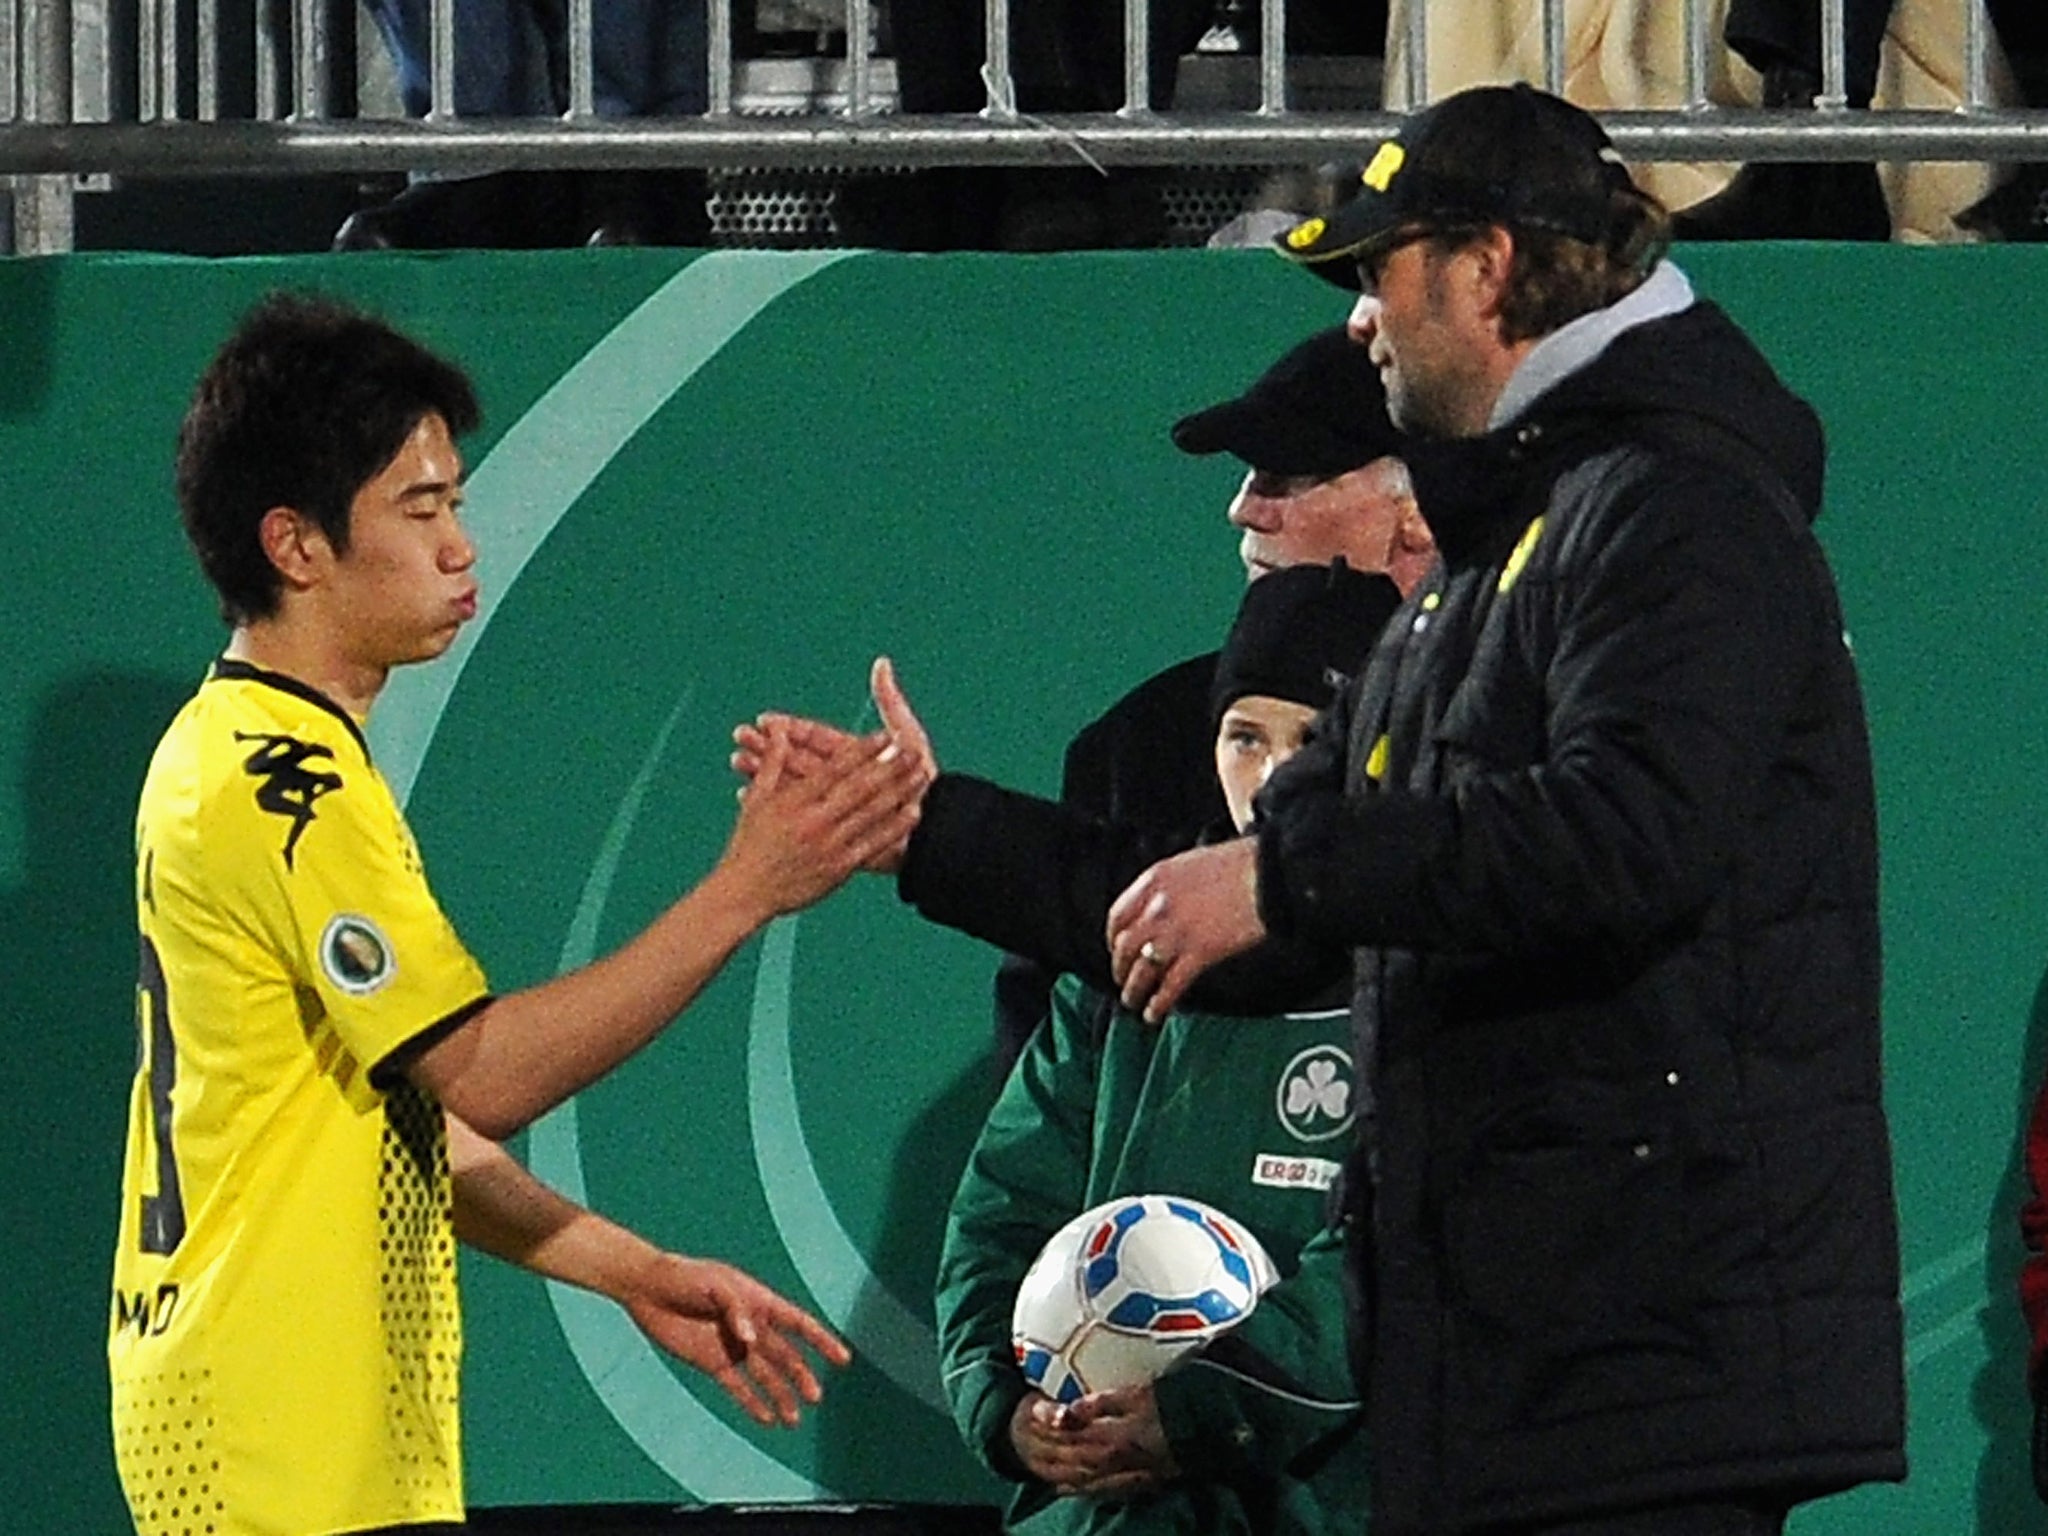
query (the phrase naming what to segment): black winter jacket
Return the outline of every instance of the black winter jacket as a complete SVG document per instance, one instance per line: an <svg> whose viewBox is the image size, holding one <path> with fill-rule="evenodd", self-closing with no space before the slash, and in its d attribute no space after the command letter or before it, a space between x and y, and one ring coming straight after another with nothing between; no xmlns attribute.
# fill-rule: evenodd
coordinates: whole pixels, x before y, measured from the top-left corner
<svg viewBox="0 0 2048 1536"><path fill-rule="evenodd" d="M1083 818L1126 825L1173 848L1189 846L1196 830L1228 815L1214 767L1214 741L1207 717L1218 653L1213 651L1176 663L1139 684L1073 737L1064 756L1060 803ZM1006 954L995 979L993 1007L998 1066L1005 1077L1048 1011L1052 984L1062 968L1056 959L1028 951ZM920 864L928 870L935 861L926 857ZM918 850L922 855L931 845L930 838Z"/></svg>
<svg viewBox="0 0 2048 1536"><path fill-rule="evenodd" d="M1356 1341L1372 1404L1376 1536L1406 1536L1719 1495L1789 1500L1903 1473L1903 1395L1896 1231L1887 1131L1880 1100L1875 822L1866 729L1835 591L1808 523L1819 509L1823 447L1817 419L1719 310L1700 304L1626 332L1507 427L1481 439L1416 446L1409 465L1443 559L1396 617L1323 739L1274 776L1261 804L1260 907L1274 933L1354 948L1363 1130L1351 1184L1367 1303Z"/></svg>
<svg viewBox="0 0 2048 1536"><path fill-rule="evenodd" d="M1055 803L964 774L942 773L930 788L899 875L899 895L927 918L1001 947L1052 974L1071 973L1106 991L1114 991L1105 936L1108 908L1129 882L1155 862L1218 836L1234 835L1216 778L1208 693L1215 652L1150 679L1079 736L1068 753L1065 798ZM1198 981L1185 1002L1191 1011L1259 1015L1313 1005L1349 967L1348 953L1322 944L1274 942L1219 967ZM1029 1033L1013 1028L1025 984L998 1003L999 1044L1012 1057ZM1393 583L1382 578L1380 600L1390 618L1401 601ZM1007 989L1014 973L1007 970L998 987Z"/></svg>

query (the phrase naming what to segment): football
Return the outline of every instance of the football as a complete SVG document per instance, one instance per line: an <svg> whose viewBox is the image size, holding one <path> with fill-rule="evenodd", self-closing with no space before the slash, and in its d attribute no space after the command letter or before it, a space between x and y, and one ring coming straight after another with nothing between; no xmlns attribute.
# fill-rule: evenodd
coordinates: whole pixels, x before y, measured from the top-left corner
<svg viewBox="0 0 2048 1536"><path fill-rule="evenodd" d="M1277 1275L1257 1240L1236 1221L1202 1202L1177 1196L1122 1196L1081 1214L1050 1237L1019 1286L1012 1319L1012 1341L1018 1367L1031 1385L1062 1403L1090 1393L1150 1381L1246 1318Z"/></svg>

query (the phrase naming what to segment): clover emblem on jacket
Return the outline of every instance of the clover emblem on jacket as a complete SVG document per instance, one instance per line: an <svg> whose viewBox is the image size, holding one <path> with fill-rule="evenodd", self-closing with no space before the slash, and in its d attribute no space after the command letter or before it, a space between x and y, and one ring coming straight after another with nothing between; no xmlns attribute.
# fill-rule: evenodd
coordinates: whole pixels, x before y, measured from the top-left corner
<svg viewBox="0 0 2048 1536"><path fill-rule="evenodd" d="M1300 1140L1325 1140L1349 1128L1353 1113L1353 1088L1350 1058L1340 1049L1327 1045L1314 1047L1297 1055L1283 1074L1277 1108L1283 1125Z"/></svg>

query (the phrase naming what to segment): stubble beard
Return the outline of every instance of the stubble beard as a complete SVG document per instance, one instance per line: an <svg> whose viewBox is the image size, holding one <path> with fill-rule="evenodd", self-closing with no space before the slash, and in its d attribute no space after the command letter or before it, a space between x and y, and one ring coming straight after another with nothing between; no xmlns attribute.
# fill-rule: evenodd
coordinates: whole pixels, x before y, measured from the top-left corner
<svg viewBox="0 0 2048 1536"><path fill-rule="evenodd" d="M1407 330L1408 356L1405 360L1390 349L1388 365L1382 366L1390 418L1401 431L1421 439L1454 439L1482 435L1486 425L1484 413L1475 418L1474 365L1461 351L1448 326L1449 305L1445 274L1439 263L1428 269L1421 311Z"/></svg>
<svg viewBox="0 0 2048 1536"><path fill-rule="evenodd" d="M1453 407L1450 390L1443 387L1442 381L1413 379L1406 371L1396 368L1387 380L1388 411L1393 424L1404 433L1417 438L1440 440L1468 435L1459 430L1459 416Z"/></svg>

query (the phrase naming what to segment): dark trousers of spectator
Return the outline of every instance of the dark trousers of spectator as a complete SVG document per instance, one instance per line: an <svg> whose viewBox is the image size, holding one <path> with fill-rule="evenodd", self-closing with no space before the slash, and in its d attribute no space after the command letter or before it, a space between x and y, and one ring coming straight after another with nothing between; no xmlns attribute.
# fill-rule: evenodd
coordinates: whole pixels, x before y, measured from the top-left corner
<svg viewBox="0 0 2048 1536"><path fill-rule="evenodd" d="M1665 1506L1586 1518L1486 1528L1485 1536L1780 1536L1786 1519L1784 1509L1741 1502L1707 1502Z"/></svg>
<svg viewBox="0 0 2048 1536"><path fill-rule="evenodd" d="M1762 73L1775 65L1788 65L1818 80L1822 74L1821 0L1732 0L1724 27L1726 44ZM1845 0L1845 96L1852 107L1867 107L1874 96L1881 43L1894 0Z"/></svg>
<svg viewBox="0 0 2048 1536"><path fill-rule="evenodd" d="M337 248L552 247L590 242L701 245L710 239L704 178L700 172L506 172L418 185L352 217L337 236ZM460 117L555 117L567 109L570 92L566 7L557 0L453 0L454 108ZM599 117L699 115L708 105L706 0L601 0L591 8L592 102ZM419 117L431 107L431 0L362 0L389 47L406 111Z"/></svg>
<svg viewBox="0 0 2048 1536"><path fill-rule="evenodd" d="M1156 245L1164 239L1164 220L1150 173L1122 171L1103 176L1077 163L1074 168L1001 171L982 168L945 169L851 181L839 194L838 220L842 233L857 243L904 249L997 248L1019 250ZM1110 112L1125 106L1123 6L1094 0L1012 0L1009 45L1010 72L1016 107L1027 113ZM902 108L909 113L974 113L987 105L983 0L889 0L889 32ZM1192 49L1214 17L1214 0L1150 0L1148 41L1149 105L1163 110L1172 100L1181 55Z"/></svg>
<svg viewBox="0 0 2048 1536"><path fill-rule="evenodd" d="M592 6L593 84L599 116L692 115L706 110L707 23L704 0L605 0ZM455 64L454 107L463 116L554 116L568 105L566 8L543 0L454 0ZM391 51L405 107L413 116L424 115L430 104L430 0L363 0Z"/></svg>

